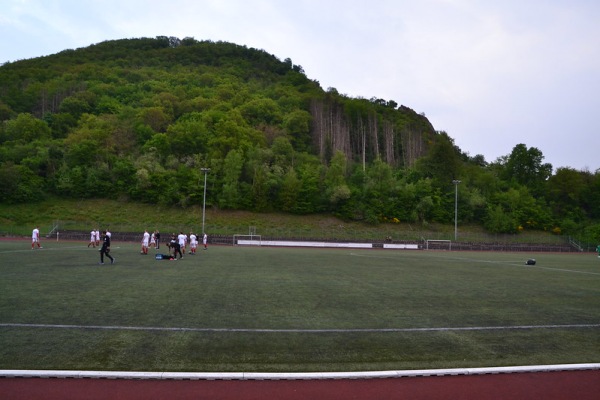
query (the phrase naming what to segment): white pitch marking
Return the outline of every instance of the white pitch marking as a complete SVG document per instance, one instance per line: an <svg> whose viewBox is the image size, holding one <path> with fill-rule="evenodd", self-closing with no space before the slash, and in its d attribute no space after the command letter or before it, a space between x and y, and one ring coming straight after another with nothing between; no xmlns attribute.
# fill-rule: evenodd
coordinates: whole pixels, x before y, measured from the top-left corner
<svg viewBox="0 0 600 400"><path fill-rule="evenodd" d="M47 251L78 250L95 250L95 248L89 248L81 246L70 246L66 247L51 247L49 248L45 247L38 249L33 250L29 249L10 250L0 251L0 254L13 253L23 253L43 251L43 252ZM120 247L115 247L111 246L111 249L120 249Z"/></svg>
<svg viewBox="0 0 600 400"><path fill-rule="evenodd" d="M58 329L104 330L158 331L175 332L214 332L259 333L391 333L432 332L469 331L517 330L540 329L570 329L593 328L600 328L600 324L568 324L560 325L556 324L544 325L491 326L479 327L448 327L402 328L361 328L339 329L275 329L259 328L255 329L247 328L197 328L175 327L153 327L119 326L85 325L51 324L31 324L9 323L0 323L0 327L9 328L35 328Z"/></svg>
<svg viewBox="0 0 600 400"><path fill-rule="evenodd" d="M526 265L522 263L514 261L505 261L507 262L499 261L485 260L473 259L458 257L449 257L435 256L433 257L448 260L462 261L482 263L501 265L515 266L519 267L528 268L535 268L555 271L564 272L584 274L593 275L600 275L598 272L581 271L566 269L546 267L535 265ZM365 255L358 254L354 253L350 253L350 255L359 257L374 258L395 259L399 259L395 257L388 257Z"/></svg>

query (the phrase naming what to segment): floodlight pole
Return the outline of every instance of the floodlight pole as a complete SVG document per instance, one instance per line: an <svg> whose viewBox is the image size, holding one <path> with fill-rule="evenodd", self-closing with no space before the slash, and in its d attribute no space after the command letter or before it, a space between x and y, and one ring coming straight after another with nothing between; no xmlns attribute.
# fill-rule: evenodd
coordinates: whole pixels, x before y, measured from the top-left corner
<svg viewBox="0 0 600 400"><path fill-rule="evenodd" d="M453 180L452 182L455 186L455 215L454 220L455 224L454 235L454 239L456 242L457 238L457 219L458 211L457 207L458 199L458 185L462 182L459 180Z"/></svg>
<svg viewBox="0 0 600 400"><path fill-rule="evenodd" d="M205 231L205 214L206 194L207 174L210 170L210 168L200 168L202 169L200 170L204 172L204 190L203 199L202 220L202 235L204 235Z"/></svg>

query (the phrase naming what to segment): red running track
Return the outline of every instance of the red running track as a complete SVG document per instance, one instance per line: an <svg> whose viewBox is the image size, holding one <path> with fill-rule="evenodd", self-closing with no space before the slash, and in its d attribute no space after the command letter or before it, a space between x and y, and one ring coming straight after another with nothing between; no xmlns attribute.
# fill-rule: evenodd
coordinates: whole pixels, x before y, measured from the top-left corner
<svg viewBox="0 0 600 400"><path fill-rule="evenodd" d="M535 372L471 375L355 379L289 380L150 380L67 378L0 378L0 400L38 399L53 400L86 399L139 400L160 399L225 399L284 399L288 400L305 399L327 400L332 399L405 399L418 400L422 399L489 400L501 399L556 400L574 399L581 400L600 400L600 370L579 370L575 371Z"/></svg>

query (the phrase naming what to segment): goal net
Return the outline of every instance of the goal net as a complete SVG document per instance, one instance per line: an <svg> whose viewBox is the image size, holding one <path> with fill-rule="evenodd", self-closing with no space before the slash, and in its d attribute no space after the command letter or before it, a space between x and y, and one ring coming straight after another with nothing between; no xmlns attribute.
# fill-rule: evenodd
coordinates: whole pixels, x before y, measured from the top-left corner
<svg viewBox="0 0 600 400"><path fill-rule="evenodd" d="M248 245L261 246L262 241L261 240L261 235L254 235L238 234L234 234L233 237L233 244L234 246L241 245Z"/></svg>
<svg viewBox="0 0 600 400"><path fill-rule="evenodd" d="M452 250L452 244L451 240L444 240L428 239L424 241L426 245L426 250Z"/></svg>

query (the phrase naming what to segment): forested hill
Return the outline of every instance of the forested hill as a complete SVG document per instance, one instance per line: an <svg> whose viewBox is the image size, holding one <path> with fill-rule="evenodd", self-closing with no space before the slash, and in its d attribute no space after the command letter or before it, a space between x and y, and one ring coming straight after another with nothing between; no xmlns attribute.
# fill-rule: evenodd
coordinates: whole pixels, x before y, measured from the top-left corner
<svg viewBox="0 0 600 400"><path fill-rule="evenodd" d="M426 117L392 100L351 98L308 78L300 65L256 49L225 42L198 41L190 38L159 37L110 41L45 57L6 63L0 69L0 202L31 202L49 195L77 198L112 198L183 207L202 203L204 168L208 168L207 206L258 211L279 211L302 214L328 212L342 217L375 223L400 221L449 223L454 220L455 180L460 179L460 222L478 223L495 232L516 232L522 229L585 230L600 217L600 179L597 173L560 168L555 175L539 150L518 143L511 154L493 163L463 153L445 132L436 132ZM575 197L564 181L579 183Z"/></svg>
<svg viewBox="0 0 600 400"><path fill-rule="evenodd" d="M252 147L257 144L269 146L278 137L289 139L295 150L315 153L325 162L339 149L350 159L364 159L369 162L378 157L396 166L410 165L426 151L423 143L430 141L435 132L428 120L410 109L382 99L351 99L340 95L332 88L328 94L316 82L308 79L299 65L293 65L290 59L282 61L264 51L228 43L161 37L110 41L77 50L67 50L55 55L5 65L0 76L3 100L1 115L4 120L18 113L29 113L50 123L53 137L65 137L76 124L47 120L51 116L60 120L69 115L78 119L85 113L100 116L119 115L135 109L137 120L128 122L152 128L136 142L143 145L153 133L167 133L180 119L199 118L204 120L216 111L221 113L208 118L233 124L232 129L238 133L217 132L206 125L202 136L213 136L212 140L178 140L190 144L174 150L181 155L209 152L211 157L224 158L229 150ZM404 131L410 133L411 139L401 144Z"/></svg>

